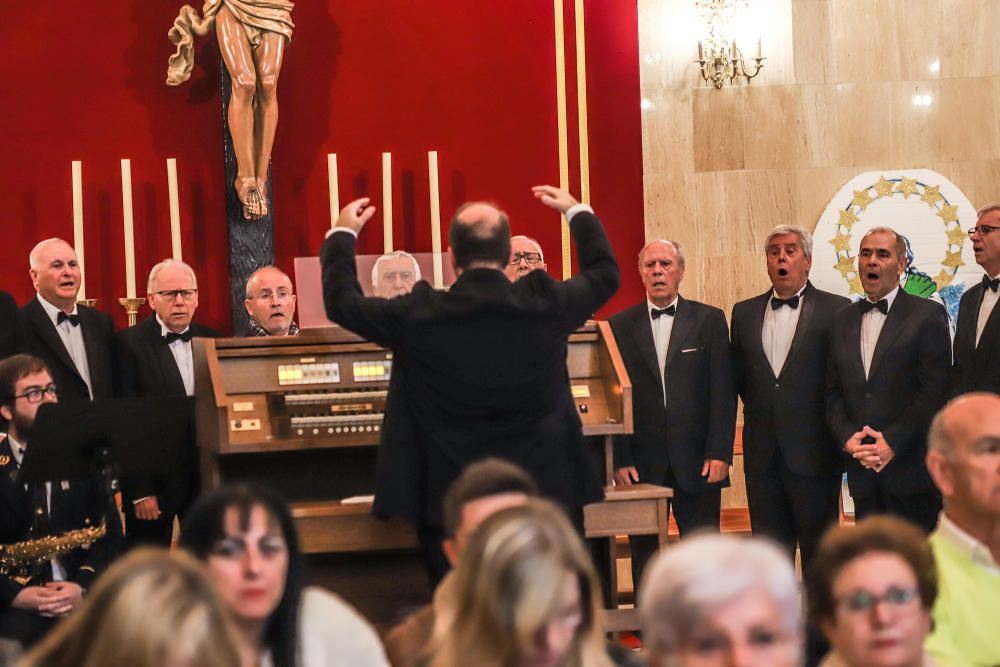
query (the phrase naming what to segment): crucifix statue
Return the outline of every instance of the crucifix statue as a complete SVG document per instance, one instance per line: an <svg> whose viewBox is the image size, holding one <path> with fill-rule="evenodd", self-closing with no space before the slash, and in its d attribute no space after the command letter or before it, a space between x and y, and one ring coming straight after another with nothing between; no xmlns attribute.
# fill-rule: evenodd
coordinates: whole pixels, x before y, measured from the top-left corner
<svg viewBox="0 0 1000 667"><path fill-rule="evenodd" d="M215 29L222 57L232 82L227 119L237 166L237 171L233 186L240 202L244 220L257 220L268 216L268 167L278 119L278 107L276 91L284 50L291 37L294 26L291 19L293 3L288 0L206 0L201 15L189 5L183 6L168 35L177 48L168 65L167 85L179 85L190 77L194 56L194 35L202 36Z"/></svg>

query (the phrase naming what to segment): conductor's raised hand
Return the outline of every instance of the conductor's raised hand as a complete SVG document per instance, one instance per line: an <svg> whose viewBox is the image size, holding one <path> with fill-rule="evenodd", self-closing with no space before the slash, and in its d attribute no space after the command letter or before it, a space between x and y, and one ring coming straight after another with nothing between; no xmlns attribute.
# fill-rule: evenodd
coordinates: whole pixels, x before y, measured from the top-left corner
<svg viewBox="0 0 1000 667"><path fill-rule="evenodd" d="M544 204L559 211L561 213L565 214L569 208L578 204L579 202L567 192L555 187L547 185L541 185L532 187L533 194Z"/></svg>
<svg viewBox="0 0 1000 667"><path fill-rule="evenodd" d="M374 206L369 206L370 197L363 197L354 200L341 209L340 213L335 226L338 228L347 228L359 233L374 214L376 210Z"/></svg>

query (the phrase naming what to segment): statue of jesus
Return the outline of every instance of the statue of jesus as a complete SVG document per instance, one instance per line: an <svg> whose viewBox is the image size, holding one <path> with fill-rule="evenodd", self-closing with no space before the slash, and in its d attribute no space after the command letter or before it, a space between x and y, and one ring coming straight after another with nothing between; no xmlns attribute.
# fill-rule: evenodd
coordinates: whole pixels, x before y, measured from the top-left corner
<svg viewBox="0 0 1000 667"><path fill-rule="evenodd" d="M267 171L278 119L278 107L276 91L284 50L290 40L294 26L290 17L294 4L288 0L206 0L201 15L189 5L183 6L167 36L178 49L168 62L167 85L179 85L190 77L194 56L194 35L202 36L215 28L221 54L232 80L232 93L228 113L228 122L238 168L237 177L233 185L242 204L244 219L255 220L267 215Z"/></svg>

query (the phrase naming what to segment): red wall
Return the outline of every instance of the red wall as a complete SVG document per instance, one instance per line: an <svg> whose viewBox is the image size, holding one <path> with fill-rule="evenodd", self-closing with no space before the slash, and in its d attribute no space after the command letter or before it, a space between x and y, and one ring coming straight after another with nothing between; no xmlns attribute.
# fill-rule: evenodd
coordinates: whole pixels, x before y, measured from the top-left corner
<svg viewBox="0 0 1000 667"><path fill-rule="evenodd" d="M297 26L279 84L281 115L273 158L277 262L291 272L293 257L315 254L329 224L326 153L338 153L341 202L368 193L381 207L381 151L392 151L395 245L420 252L430 251L426 150L439 150L443 217L468 198L498 201L510 214L514 231L538 237L548 254L550 271L559 273L559 220L530 197L531 184L558 182L557 132L552 1L491 2L433 0L299 0L292 16ZM218 51L213 37L199 40L193 79L178 89L164 85L166 61L173 49L165 37L182 0L145 0L107 5L81 0L14 4L6 9L0 35L6 53L0 64L0 106L6 119L0 141L0 196L5 242L0 245L0 287L24 302L32 295L26 256L35 242L54 235L72 240L70 160L83 160L88 294L123 325L124 316L114 300L125 293L119 158L132 158L139 291L152 264L170 253L165 158L178 158L184 254L198 272L202 292L199 320L227 331L229 327ZM641 290L633 259L644 237L636 0L589 0L586 5L592 203L606 223L623 269L623 287L603 316L638 300ZM572 1L565 3L572 152L576 144ZM381 215L362 236L362 251L377 252L382 244ZM573 158L572 190L579 192L578 162Z"/></svg>

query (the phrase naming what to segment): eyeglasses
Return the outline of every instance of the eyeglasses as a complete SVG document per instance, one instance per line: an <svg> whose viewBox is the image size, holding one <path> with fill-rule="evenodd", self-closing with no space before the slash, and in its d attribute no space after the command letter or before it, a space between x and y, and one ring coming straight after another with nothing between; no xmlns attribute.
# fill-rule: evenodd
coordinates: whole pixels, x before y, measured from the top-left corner
<svg viewBox="0 0 1000 667"><path fill-rule="evenodd" d="M270 290L263 290L258 293L256 297L258 300L265 301L271 301L275 296L279 300L286 300L293 295L290 290L284 289L280 289L275 292Z"/></svg>
<svg viewBox="0 0 1000 667"><path fill-rule="evenodd" d="M978 225L967 230L967 232L970 237L974 234L978 232L982 236L986 236L1000 229L1000 227L996 226L984 225Z"/></svg>
<svg viewBox="0 0 1000 667"><path fill-rule="evenodd" d="M179 289L175 290L166 290L155 292L153 293L169 301L174 301L179 296L185 301L191 301L195 296L197 292L197 289Z"/></svg>
<svg viewBox="0 0 1000 667"><path fill-rule="evenodd" d="M881 595L876 595L868 591L860 590L850 595L839 598L837 602L842 603L849 612L854 613L869 612L881 601L893 607L902 607L909 604L917 598L917 591L915 587L900 587L892 586Z"/></svg>
<svg viewBox="0 0 1000 667"><path fill-rule="evenodd" d="M530 252L526 252L522 253L517 253L513 254L509 263L512 265L517 265L523 260L530 265L534 265L539 264L542 260L542 256L540 253Z"/></svg>
<svg viewBox="0 0 1000 667"><path fill-rule="evenodd" d="M22 394L14 396L13 399L25 398L29 404L36 404L41 402L45 394L49 395L53 398L58 398L58 390L55 384L51 383L44 387L31 387Z"/></svg>

